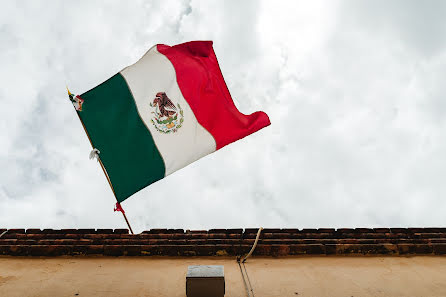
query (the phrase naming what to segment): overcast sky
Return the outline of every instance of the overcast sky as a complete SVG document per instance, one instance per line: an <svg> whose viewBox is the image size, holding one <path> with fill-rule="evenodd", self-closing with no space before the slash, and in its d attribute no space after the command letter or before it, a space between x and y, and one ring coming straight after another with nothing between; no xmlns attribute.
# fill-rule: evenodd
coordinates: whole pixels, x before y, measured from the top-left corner
<svg viewBox="0 0 446 297"><path fill-rule="evenodd" d="M193 1L1 1L0 10L0 228L126 228L121 214L112 212L115 200L98 162L87 159L92 147L66 94L65 84L75 93L83 93L137 60L155 43L172 45L192 40L212 40L224 76L236 105L244 114L263 109L270 117L272 125L200 160L139 192L122 203L136 232L152 228L172 228L195 229L246 227L347 227L446 226L446 17L446 1L437 1Z"/></svg>

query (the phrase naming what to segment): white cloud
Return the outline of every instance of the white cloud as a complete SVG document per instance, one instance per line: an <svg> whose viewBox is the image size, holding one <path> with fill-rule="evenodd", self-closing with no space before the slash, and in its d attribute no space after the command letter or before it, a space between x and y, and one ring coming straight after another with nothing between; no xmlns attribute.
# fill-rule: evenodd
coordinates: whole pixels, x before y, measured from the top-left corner
<svg viewBox="0 0 446 297"><path fill-rule="evenodd" d="M445 226L443 198L446 188L442 178L446 173L444 79L446 70L444 3L407 1L380 2L360 1L354 2L291 1L278 3L250 1L119 2L87 1L65 2L4 2L0 10L0 62L2 66L0 96L0 226L55 228L82 227L125 227L120 215L112 212L114 198L98 164L88 160L90 145L75 114L66 98L65 85L80 93L88 90L139 58L151 45L158 43L174 44L190 40L212 39L225 79L237 105L244 114L263 109L270 115L273 125L201 160L136 194L123 204L136 230L158 227L194 228L270 226L275 227Z"/></svg>

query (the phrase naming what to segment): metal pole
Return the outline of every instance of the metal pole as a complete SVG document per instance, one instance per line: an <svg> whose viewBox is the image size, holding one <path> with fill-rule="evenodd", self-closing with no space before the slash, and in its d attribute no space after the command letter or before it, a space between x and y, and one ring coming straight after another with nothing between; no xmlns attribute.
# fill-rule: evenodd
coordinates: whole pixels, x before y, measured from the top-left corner
<svg viewBox="0 0 446 297"><path fill-rule="evenodd" d="M98 160L105 175L112 190L116 199L116 193L115 195L114 189L112 185L108 175L102 162L99 157L99 159ZM121 212L122 213L125 220L128 226L131 233L132 234L134 234L130 224L126 216L125 212L119 202L118 201L119 207L121 209L115 209L115 211L117 210Z"/></svg>
<svg viewBox="0 0 446 297"><path fill-rule="evenodd" d="M125 212L122 212L122 213L127 224L130 230L131 234L134 234L130 224L129 223L129 222L126 216Z"/></svg>

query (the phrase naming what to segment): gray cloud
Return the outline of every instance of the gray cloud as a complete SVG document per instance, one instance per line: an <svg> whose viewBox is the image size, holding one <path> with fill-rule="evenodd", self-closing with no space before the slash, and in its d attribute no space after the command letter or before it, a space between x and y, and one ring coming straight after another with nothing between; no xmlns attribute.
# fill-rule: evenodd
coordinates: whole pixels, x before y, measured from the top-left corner
<svg viewBox="0 0 446 297"><path fill-rule="evenodd" d="M265 109L272 121L272 126L216 152L136 194L123 204L136 231L157 227L196 228L265 226L272 227L445 226L443 198L446 188L442 178L446 173L444 104L446 64L444 2L391 1L314 2L200 1L168 2L116 1L34 2L4 2L0 11L0 81L0 133L0 226L55 228L82 227L125 227L121 215L112 212L114 197L98 164L88 160L90 145L75 114L66 98L65 83L74 91L81 93L93 87L136 60L155 43L173 44L191 40L212 39L221 68L236 104L244 114Z"/></svg>

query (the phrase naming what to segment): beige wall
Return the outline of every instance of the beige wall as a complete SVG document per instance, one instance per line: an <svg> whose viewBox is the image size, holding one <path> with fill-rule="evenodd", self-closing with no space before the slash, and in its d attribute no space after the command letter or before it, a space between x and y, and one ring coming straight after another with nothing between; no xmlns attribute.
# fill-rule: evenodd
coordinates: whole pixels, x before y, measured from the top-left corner
<svg viewBox="0 0 446 297"><path fill-rule="evenodd" d="M225 271L227 297L246 296L238 266L233 258L153 258L149 257L141 258L77 258L73 257L61 258L20 258L0 257L0 296L151 296L164 297L185 296L185 276L188 265L224 265ZM419 257L300 257L278 258L251 258L246 266L257 297L280 296L309 296L313 297L328 296L332 297L385 296L415 296L446 297L446 257L417 256Z"/></svg>

